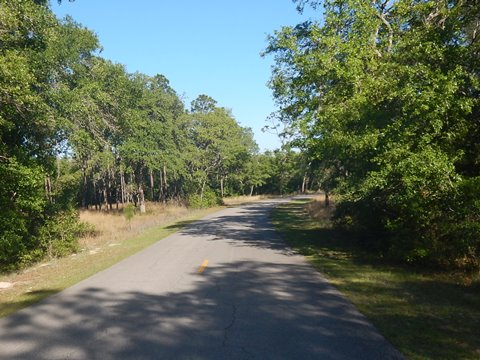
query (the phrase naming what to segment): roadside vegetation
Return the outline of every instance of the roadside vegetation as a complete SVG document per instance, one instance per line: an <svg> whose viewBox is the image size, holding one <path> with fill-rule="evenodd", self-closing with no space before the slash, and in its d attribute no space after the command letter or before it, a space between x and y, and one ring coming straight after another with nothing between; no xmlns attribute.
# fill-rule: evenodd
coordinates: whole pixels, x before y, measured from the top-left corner
<svg viewBox="0 0 480 360"><path fill-rule="evenodd" d="M409 359L480 359L480 343L477 335L480 324L480 85L480 1L420 0L369 1L347 0L293 0L300 12L307 6L318 11L319 17L294 26L286 26L270 35L265 55L274 57L270 86L280 109L273 115L290 145L299 148L307 163L318 171L319 186L327 194L326 204L333 193L336 200L335 206L321 208L315 204L294 203L280 206L275 213L275 222L294 249L307 256L315 267L329 278ZM313 218L309 211L317 212Z"/></svg>
<svg viewBox="0 0 480 360"><path fill-rule="evenodd" d="M386 338L410 359L478 359L480 355L480 342L478 335L480 312L480 276L478 272L443 271L437 268L414 267L388 261L372 255L361 247L358 234L336 228L330 219L334 208L325 208L323 199L312 202L305 200L280 205L273 213L273 221L290 246L299 253L305 255L311 264L345 295L349 298L362 313L367 316Z"/></svg>

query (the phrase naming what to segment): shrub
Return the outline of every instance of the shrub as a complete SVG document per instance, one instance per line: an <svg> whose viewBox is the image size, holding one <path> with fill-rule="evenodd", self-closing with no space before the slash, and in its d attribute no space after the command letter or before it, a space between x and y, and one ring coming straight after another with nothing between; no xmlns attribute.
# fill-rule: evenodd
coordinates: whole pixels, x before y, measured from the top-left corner
<svg viewBox="0 0 480 360"><path fill-rule="evenodd" d="M40 230L38 239L39 241L39 247L44 255L51 257L62 257L78 250L78 238L83 235L92 231L91 227L84 223L78 222L78 214L73 211L69 211L61 213L46 220L45 224Z"/></svg>
<svg viewBox="0 0 480 360"><path fill-rule="evenodd" d="M360 189L345 196L336 209L336 223L358 232L360 244L367 249L388 257L410 263L426 263L432 265L474 267L479 267L480 241L480 177L463 180L455 174L452 164L442 152L428 148L417 154L413 153L407 154L395 166L385 167L379 171L370 173Z"/></svg>
<svg viewBox="0 0 480 360"><path fill-rule="evenodd" d="M36 246L36 237L38 230L43 224L43 214L45 210L45 197L43 191L43 174L41 168L34 166L28 167L20 164L14 159L0 161L0 268L4 270L15 268L21 257Z"/></svg>
<svg viewBox="0 0 480 360"><path fill-rule="evenodd" d="M123 209L123 214L129 225L130 230L131 228L131 221L133 218L135 214L135 208L133 204L132 203L128 203Z"/></svg>
<svg viewBox="0 0 480 360"><path fill-rule="evenodd" d="M215 206L220 204L221 200L217 194L213 190L209 188L205 188L202 198L199 194L194 193L189 195L187 199L188 206L192 208L206 208Z"/></svg>
<svg viewBox="0 0 480 360"><path fill-rule="evenodd" d="M475 177L464 180L458 184L455 194L451 197L449 202L445 204L448 210L449 218L442 223L442 231L444 239L442 246L440 255L445 259L452 260L459 266L471 268L480 268L480 177Z"/></svg>

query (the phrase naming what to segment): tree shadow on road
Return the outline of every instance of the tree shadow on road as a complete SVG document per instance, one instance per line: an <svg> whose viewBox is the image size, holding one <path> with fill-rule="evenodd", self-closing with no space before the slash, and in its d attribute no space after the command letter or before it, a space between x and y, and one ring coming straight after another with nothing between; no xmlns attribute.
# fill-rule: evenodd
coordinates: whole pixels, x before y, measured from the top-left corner
<svg viewBox="0 0 480 360"><path fill-rule="evenodd" d="M3 359L237 359L328 359L351 358L392 358L397 355L360 314L320 277L313 276L308 265L291 265L240 261L209 267L201 274L195 274L194 284L180 286L173 292L163 295L145 292L119 291L112 292L97 287L71 288L0 321L0 345Z"/></svg>
<svg viewBox="0 0 480 360"><path fill-rule="evenodd" d="M32 291L28 292L19 299L21 300L13 301L7 301L0 303L0 315L4 316L4 314L9 314L13 312L26 307L39 301L60 291L59 289L49 289L45 290L40 290Z"/></svg>
<svg viewBox="0 0 480 360"><path fill-rule="evenodd" d="M206 236L212 241L228 241L232 246L248 247L252 247L275 250L287 255L292 255L293 253L290 248L280 237L271 223L270 214L273 206L267 206L263 203L246 206L239 208L235 208L236 211L222 216L209 217L199 221L182 223L184 227L179 233L190 236L193 238L199 237L203 238Z"/></svg>

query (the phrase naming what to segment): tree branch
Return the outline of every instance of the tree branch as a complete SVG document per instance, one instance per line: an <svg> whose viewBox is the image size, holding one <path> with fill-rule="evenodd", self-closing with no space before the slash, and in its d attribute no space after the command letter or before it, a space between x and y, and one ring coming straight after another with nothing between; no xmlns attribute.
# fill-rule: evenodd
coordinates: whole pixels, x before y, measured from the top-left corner
<svg viewBox="0 0 480 360"><path fill-rule="evenodd" d="M386 27L388 29L389 37L388 42L388 46L387 51L390 52L393 46L393 29L391 25L385 17L385 13L381 12L377 12L376 14L377 16L382 22ZM380 10L383 10L383 6L382 9Z"/></svg>

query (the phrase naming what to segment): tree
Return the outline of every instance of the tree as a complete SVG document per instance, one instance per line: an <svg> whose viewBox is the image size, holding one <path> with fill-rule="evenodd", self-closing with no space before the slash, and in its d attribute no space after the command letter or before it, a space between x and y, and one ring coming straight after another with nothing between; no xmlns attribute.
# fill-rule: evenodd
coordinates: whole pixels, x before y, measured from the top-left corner
<svg viewBox="0 0 480 360"><path fill-rule="evenodd" d="M191 112L194 113L209 113L214 111L216 107L217 101L207 95L203 94L199 95L196 99L192 101L191 106Z"/></svg>
<svg viewBox="0 0 480 360"><path fill-rule="evenodd" d="M266 184L267 180L273 175L272 170L270 167L269 160L265 155L258 154L254 154L249 161L244 164L244 167L240 173L243 177L242 181L249 190L249 195L252 196L254 192L255 188L259 188Z"/></svg>
<svg viewBox="0 0 480 360"><path fill-rule="evenodd" d="M0 14L0 88L0 173L2 177L0 191L0 204L5 211L0 214L0 265L6 266L36 257L32 253L40 247L43 227L65 217L58 216L61 211L67 210L54 203L50 195L51 189L50 175L55 172L55 160L57 152L64 139L63 114L60 108L60 102L68 102L68 98L60 100L65 90L74 79L74 73L97 47L96 37L67 19L64 23L58 21L43 1L36 2L28 0L8 0L3 2Z"/></svg>
<svg viewBox="0 0 480 360"><path fill-rule="evenodd" d="M218 189L221 197L225 196L226 183L242 166L257 149L251 129L242 128L235 120L230 112L223 108L212 107L216 102L212 99L202 95L191 103L193 112L188 115L187 136L191 141L190 152L188 156L188 165L192 180L196 185L201 200L207 187ZM210 105L200 105L206 103Z"/></svg>
<svg viewBox="0 0 480 360"><path fill-rule="evenodd" d="M324 7L324 23L308 22L283 29L270 38L267 53L274 54L276 63L270 84L281 110L282 119L297 131L310 156L327 165L325 183L333 184L344 200L337 208L337 217L365 234L364 241L369 247L409 261L451 262L463 257L475 262L479 249L478 230L467 224L468 230L459 231L469 239L460 238L455 226L444 225L455 223L470 224L480 215L475 203L479 193L475 192L471 205L464 205L473 211L469 216L458 208L458 196L463 199L464 182L471 184L478 182L478 137L474 141L471 134L478 134L478 47L477 36L480 7L478 2L418 0L370 1L341 0L337 1L296 1L301 10L305 6Z"/></svg>

